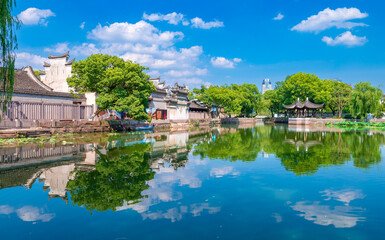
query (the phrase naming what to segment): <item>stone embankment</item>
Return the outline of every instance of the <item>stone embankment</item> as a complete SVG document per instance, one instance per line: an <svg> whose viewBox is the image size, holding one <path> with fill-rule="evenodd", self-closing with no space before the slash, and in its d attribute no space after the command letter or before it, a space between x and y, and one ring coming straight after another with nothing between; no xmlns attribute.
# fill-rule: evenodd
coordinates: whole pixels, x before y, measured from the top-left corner
<svg viewBox="0 0 385 240"><path fill-rule="evenodd" d="M34 127L28 128L22 128L4 129L0 130L0 138L36 137L43 136L49 136L54 134L77 133L111 132L112 131L131 131L137 127L154 126L155 131L165 131L184 130L193 127L209 127L218 126L222 124L233 124L237 125L254 124L257 122L262 122L262 119L244 118L237 119L233 118L227 118L225 119L209 119L188 121L168 120L159 120L148 123L132 120L127 120L117 121L113 120L107 121L93 121L81 120L59 121L43 121L39 122L35 121Z"/></svg>

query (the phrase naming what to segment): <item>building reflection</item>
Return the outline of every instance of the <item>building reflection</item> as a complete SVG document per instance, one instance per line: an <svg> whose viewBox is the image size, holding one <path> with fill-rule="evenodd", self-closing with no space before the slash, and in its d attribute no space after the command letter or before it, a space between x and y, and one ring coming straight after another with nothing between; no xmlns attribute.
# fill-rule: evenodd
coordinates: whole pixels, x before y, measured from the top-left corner
<svg viewBox="0 0 385 240"><path fill-rule="evenodd" d="M0 171L0 189L5 188L22 186L28 189L37 181L44 182L43 190L48 192L49 198L61 198L67 202L71 192L71 200L77 205L88 205L90 210L115 210L128 202L132 204L136 203L145 196L141 193L149 188L148 181L152 180L155 173L164 173L170 169L174 172L184 168L188 161L188 155L193 144L207 134L206 130L199 131L164 133L152 133L135 137L130 136L116 137L112 136L106 144L99 145L98 143L61 146L40 148L39 146L26 146L14 148L6 148L0 149L1 156ZM114 206L98 207L98 204L103 205L103 197L110 196L111 192L104 196L100 195L100 202L89 203L85 202L76 202L81 194L92 194L85 191L88 187L103 189L103 184L110 189L114 189L114 185L128 179L132 175L136 175L116 192L120 194L125 190L129 191L122 194L123 198L118 200ZM90 195L90 199L96 200L95 196Z"/></svg>

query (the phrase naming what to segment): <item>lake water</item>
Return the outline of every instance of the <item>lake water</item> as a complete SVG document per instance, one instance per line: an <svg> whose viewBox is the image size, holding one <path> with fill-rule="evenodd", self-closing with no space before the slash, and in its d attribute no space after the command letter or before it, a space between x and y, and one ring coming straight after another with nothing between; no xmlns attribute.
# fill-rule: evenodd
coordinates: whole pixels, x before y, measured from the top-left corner
<svg viewBox="0 0 385 240"><path fill-rule="evenodd" d="M257 126L248 128L225 127L211 130L195 129L183 132L138 134L88 135L75 144L13 147L0 149L0 239L219 239L385 239L385 204L384 134L366 131L356 132L339 132L327 128L315 129L293 129L286 126Z"/></svg>

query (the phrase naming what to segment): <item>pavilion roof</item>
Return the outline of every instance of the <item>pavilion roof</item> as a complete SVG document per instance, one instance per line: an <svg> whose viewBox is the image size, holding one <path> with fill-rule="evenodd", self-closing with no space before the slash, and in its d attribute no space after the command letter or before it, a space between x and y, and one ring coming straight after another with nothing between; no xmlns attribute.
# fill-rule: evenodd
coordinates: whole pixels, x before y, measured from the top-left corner
<svg viewBox="0 0 385 240"><path fill-rule="evenodd" d="M309 101L308 98L307 98L305 102L301 102L298 97L296 102L292 104L288 105L284 105L282 106L286 109L318 109L323 108L325 104L316 104Z"/></svg>

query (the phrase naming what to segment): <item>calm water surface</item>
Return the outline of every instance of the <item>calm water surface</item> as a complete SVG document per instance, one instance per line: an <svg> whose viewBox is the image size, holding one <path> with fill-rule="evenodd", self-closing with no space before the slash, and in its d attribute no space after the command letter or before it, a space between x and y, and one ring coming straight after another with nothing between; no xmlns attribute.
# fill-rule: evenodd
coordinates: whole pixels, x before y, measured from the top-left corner
<svg viewBox="0 0 385 240"><path fill-rule="evenodd" d="M291 129L286 126L257 126L250 128L224 128L171 133L151 133L143 135L89 135L77 144L49 146L27 146L0 149L0 239L358 239L385 239L385 204L384 134L367 132L340 132L327 129Z"/></svg>

